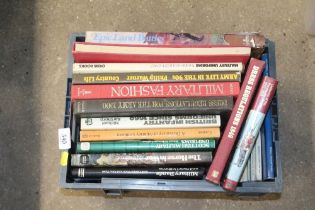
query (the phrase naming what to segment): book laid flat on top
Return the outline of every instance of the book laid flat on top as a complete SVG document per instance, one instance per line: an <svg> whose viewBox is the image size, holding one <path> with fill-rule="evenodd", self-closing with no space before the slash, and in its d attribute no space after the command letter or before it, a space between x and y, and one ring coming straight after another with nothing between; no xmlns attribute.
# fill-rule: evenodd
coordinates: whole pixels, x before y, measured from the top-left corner
<svg viewBox="0 0 315 210"><path fill-rule="evenodd" d="M266 44L266 40L264 36L260 33L256 32L248 32L228 34L197 33L183 33L161 32L119 32L97 31L87 31L85 35L85 42L116 44L144 45L185 45L194 45L203 46L207 45L224 46L242 46L251 47L252 51L251 56L259 59L264 50Z"/></svg>
<svg viewBox="0 0 315 210"><path fill-rule="evenodd" d="M136 62L143 63L159 63L163 62L168 63L180 63L217 62L241 62L246 65L251 52L251 47L211 46L212 45L204 46L184 46L173 45L168 46L164 45L156 45L152 46L140 45L118 45L104 44L81 42L76 42L73 46L73 56L76 63L89 63L96 62L94 63L107 62L127 62L132 63Z"/></svg>

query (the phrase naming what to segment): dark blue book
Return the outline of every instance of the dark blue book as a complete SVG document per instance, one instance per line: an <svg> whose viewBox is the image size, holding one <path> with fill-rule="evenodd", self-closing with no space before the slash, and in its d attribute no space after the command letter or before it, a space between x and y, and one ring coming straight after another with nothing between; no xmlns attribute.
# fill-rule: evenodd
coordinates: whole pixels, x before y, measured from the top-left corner
<svg viewBox="0 0 315 210"><path fill-rule="evenodd" d="M262 180L266 180L267 178L267 172L266 157L266 153L265 138L264 125L262 125L260 130L261 134L262 143L261 144L261 148L262 164Z"/></svg>
<svg viewBox="0 0 315 210"><path fill-rule="evenodd" d="M263 180L268 180L273 179L275 178L274 161L274 150L273 141L272 120L272 108L270 107L267 112L265 118L263 126L264 128L264 143L265 149L264 147L265 157L263 163ZM266 76L270 76L269 71L268 54L263 54L261 58L262 58L262 60L266 62L264 72L263 70L263 75Z"/></svg>

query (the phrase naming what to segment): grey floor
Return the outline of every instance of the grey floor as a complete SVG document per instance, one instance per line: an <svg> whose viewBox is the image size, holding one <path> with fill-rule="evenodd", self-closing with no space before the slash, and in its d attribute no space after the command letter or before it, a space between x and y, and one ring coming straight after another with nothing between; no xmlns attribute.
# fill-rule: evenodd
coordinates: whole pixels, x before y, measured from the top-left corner
<svg viewBox="0 0 315 210"><path fill-rule="evenodd" d="M58 1L54 0L44 1L19 1L0 1L0 142L0 209L165 209L314 209L314 156L315 148L314 125L315 51L315 37L308 36L304 31L304 2L299 0L229 1L218 0L182 1L171 0L167 1L114 0L110 1ZM83 32L87 30L122 31L165 31L188 32L209 32L216 33L250 31L261 31L270 39L276 42L278 77L280 84L278 89L280 113L280 136L283 161L284 186L282 195L278 197L271 196L258 199L232 199L223 195L180 193L152 193L148 192L128 193L122 199L112 198L104 198L102 193L63 190L58 187L60 154L57 147L57 129L63 126L63 121L66 75L66 64L69 34L73 32Z"/></svg>

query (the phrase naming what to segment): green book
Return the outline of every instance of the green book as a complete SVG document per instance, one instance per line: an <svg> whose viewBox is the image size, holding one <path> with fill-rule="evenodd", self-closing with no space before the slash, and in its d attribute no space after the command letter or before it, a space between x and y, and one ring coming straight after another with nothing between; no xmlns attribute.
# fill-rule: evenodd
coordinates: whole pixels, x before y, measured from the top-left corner
<svg viewBox="0 0 315 210"><path fill-rule="evenodd" d="M115 152L119 153L124 152L171 152L194 151L213 151L215 148L216 140L212 139L198 139L194 140L181 140L159 141L135 141L131 140L127 141L102 142L87 142L77 143L77 148L76 153L111 153Z"/></svg>

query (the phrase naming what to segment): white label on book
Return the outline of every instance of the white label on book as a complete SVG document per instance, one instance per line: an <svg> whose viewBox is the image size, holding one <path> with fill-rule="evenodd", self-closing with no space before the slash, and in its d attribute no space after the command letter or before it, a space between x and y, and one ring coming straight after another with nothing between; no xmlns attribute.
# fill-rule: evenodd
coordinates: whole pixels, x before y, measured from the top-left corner
<svg viewBox="0 0 315 210"><path fill-rule="evenodd" d="M82 151L86 151L90 150L90 143L88 142L85 142L81 143L81 149Z"/></svg>
<svg viewBox="0 0 315 210"><path fill-rule="evenodd" d="M58 129L59 148L60 150L69 149L71 148L71 141L70 128L62 128Z"/></svg>

